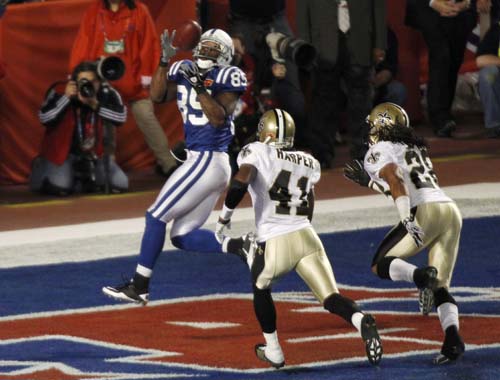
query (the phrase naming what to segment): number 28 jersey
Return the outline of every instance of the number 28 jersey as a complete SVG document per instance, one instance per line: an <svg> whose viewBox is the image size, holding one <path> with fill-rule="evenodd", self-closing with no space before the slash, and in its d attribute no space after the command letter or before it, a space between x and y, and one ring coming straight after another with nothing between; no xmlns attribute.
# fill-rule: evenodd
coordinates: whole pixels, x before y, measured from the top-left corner
<svg viewBox="0 0 500 380"><path fill-rule="evenodd" d="M180 69L185 65L190 66L196 64L189 60L182 60L174 63L169 70L168 76L168 80L176 82L177 86L177 106L182 116L184 127L185 142L188 149L198 151L217 151L226 152L229 145L233 138L234 131L233 120L233 115L228 115L222 127L216 127L211 124L203 111L196 92L180 72ZM233 66L216 66L208 71L204 77L204 84L208 92L211 96L215 96L219 93L224 92L233 92L242 93L246 90L247 82L244 72L237 67Z"/></svg>
<svg viewBox="0 0 500 380"><path fill-rule="evenodd" d="M255 142L245 146L240 152L237 161L239 166L246 164L254 166L257 170L256 178L250 184L248 190L251 196L255 214L255 221L257 229L257 241L262 242L274 237L298 230L310 226L308 216L311 206L308 201L308 195L320 178L321 174L319 162L310 154L300 151L283 150L260 142Z"/></svg>
<svg viewBox="0 0 500 380"><path fill-rule="evenodd" d="M405 144L382 141L373 145L366 154L364 160L364 167L372 179L377 182L381 182L388 187L387 183L379 177L380 170L388 164L393 163L399 166L403 173L404 182L408 189L411 207L414 207L424 203L437 202L450 202L452 201L442 190L439 186L437 177L433 170L433 166L431 161L427 154L426 148L410 147Z"/></svg>

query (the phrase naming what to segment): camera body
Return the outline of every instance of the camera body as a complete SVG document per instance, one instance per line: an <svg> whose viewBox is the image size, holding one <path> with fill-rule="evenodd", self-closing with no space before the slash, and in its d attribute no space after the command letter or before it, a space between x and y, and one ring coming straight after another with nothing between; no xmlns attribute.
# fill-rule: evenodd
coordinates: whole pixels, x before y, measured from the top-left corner
<svg viewBox="0 0 500 380"><path fill-rule="evenodd" d="M125 65L122 59L116 56L109 56L97 60L93 62L88 62L91 66L93 71L95 70L100 81L115 81L121 78L125 71ZM96 94L96 90L92 82L86 78L82 78L76 82L79 94L84 98L93 98ZM72 79L76 80L76 75L74 75Z"/></svg>
<svg viewBox="0 0 500 380"><path fill-rule="evenodd" d="M316 60L317 52L314 46L304 40L276 32L271 32L266 35L266 41L271 51L271 55L275 61L283 63L288 60L294 63L299 67L307 70L311 69Z"/></svg>
<svg viewBox="0 0 500 380"><path fill-rule="evenodd" d="M95 89L92 83L92 82L85 78L83 78L77 82L77 86L79 94L84 98L91 98L95 96Z"/></svg>

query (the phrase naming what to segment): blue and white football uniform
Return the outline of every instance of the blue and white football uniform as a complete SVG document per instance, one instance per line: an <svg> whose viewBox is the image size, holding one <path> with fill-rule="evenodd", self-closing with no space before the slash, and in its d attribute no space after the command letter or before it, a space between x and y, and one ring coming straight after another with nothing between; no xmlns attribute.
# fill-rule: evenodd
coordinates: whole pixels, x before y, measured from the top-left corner
<svg viewBox="0 0 500 380"><path fill-rule="evenodd" d="M203 225L209 216L215 205L217 200L228 184L231 172L227 150L233 136L233 115L228 115L223 126L216 127L210 124L209 120L203 112L195 91L180 71L183 65L195 65L191 60L183 60L174 63L169 70L168 79L177 83L177 105L182 116L186 146L188 150L187 159L182 166L175 171L165 184L155 202L148 210L154 218L167 222L174 220L171 230L171 238L184 235ZM234 66L216 66L205 75L205 86L208 93L214 96L222 92L234 92L241 93L245 91L247 81L244 73L238 68Z"/></svg>

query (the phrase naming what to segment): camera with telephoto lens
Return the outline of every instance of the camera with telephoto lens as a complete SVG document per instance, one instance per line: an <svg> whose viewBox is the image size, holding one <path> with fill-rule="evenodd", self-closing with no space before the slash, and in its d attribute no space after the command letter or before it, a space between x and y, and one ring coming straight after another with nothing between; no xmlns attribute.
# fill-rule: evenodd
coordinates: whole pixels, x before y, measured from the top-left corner
<svg viewBox="0 0 500 380"><path fill-rule="evenodd" d="M122 59L117 56L109 56L98 60L95 62L97 67L97 72L100 78L109 81L115 81L120 79L124 75L125 71L125 65Z"/></svg>
<svg viewBox="0 0 500 380"><path fill-rule="evenodd" d="M303 40L277 32L271 32L266 35L266 41L271 51L271 54L274 60L278 62L283 63L288 60L294 63L299 67L305 69L311 69L317 57L317 52L314 46Z"/></svg>
<svg viewBox="0 0 500 380"><path fill-rule="evenodd" d="M83 98L91 98L95 96L95 90L93 85L92 82L85 78L83 78L77 82L78 91Z"/></svg>
<svg viewBox="0 0 500 380"><path fill-rule="evenodd" d="M120 79L123 75L125 71L125 65L122 59L116 56L110 56L98 60L93 63L96 65L96 70L98 75L101 80L114 81ZM95 90L92 82L85 78L83 78L77 82L78 91L83 98L91 98L95 96Z"/></svg>

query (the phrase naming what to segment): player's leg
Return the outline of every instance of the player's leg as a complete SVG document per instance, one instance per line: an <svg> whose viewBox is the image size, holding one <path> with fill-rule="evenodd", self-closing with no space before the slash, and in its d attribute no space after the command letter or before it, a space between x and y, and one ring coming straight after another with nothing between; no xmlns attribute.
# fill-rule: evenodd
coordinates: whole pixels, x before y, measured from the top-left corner
<svg viewBox="0 0 500 380"><path fill-rule="evenodd" d="M266 344L259 344L255 346L255 351L258 358L269 363L276 368L282 367L285 363L284 355L279 343L276 326L276 313L270 291L270 287L275 280L289 272L295 267L296 262L290 254L291 250L289 244L289 238L293 233L272 238L264 243L258 243L258 254L256 254L251 268L254 293L254 310L262 330Z"/></svg>
<svg viewBox="0 0 500 380"><path fill-rule="evenodd" d="M328 311L339 316L351 324L359 331L362 338L365 343L365 347L368 359L373 364L378 364L382 357L382 344L376 326L374 318L368 314L364 314L356 303L352 300L339 294L332 268L319 237L311 227L300 231L294 234L297 240L287 239L290 243L292 247L298 247L303 253L296 253L303 256L298 262L296 266L296 271L308 286L318 300L324 307Z"/></svg>
<svg viewBox="0 0 500 380"><path fill-rule="evenodd" d="M274 254L266 261L267 244L263 243L258 246L264 253L256 257L252 268L254 312L259 323L266 343L264 344L256 344L255 351L258 358L269 363L276 368L284 366L285 362L284 355L278 339L276 324L276 312L270 289L271 284L273 280L272 274L276 265Z"/></svg>
<svg viewBox="0 0 500 380"><path fill-rule="evenodd" d="M149 282L156 262L163 248L166 235L166 224L171 220L188 212L198 205L200 196L204 196L200 184L199 179L205 176L208 168L213 164L214 152L191 152L184 164L169 177L152 206L147 210L145 227L142 239L139 257L135 273L131 281L119 286L107 286L102 289L104 293L118 300L147 304L149 294ZM210 213L204 203L203 207L204 211L202 225ZM209 201L214 202L211 198Z"/></svg>
<svg viewBox="0 0 500 380"><path fill-rule="evenodd" d="M445 334L445 338L442 346L440 355L433 360L437 364L441 364L456 360L464 354L465 346L459 332L459 313L457 304L455 300L449 292L449 287L453 271L457 256L461 229L462 225L462 219L459 211L455 203L442 203L440 206L442 208L440 224L444 226L442 233L430 248L429 255L429 263L438 269L438 276L436 289L434 293L435 304L441 325Z"/></svg>
<svg viewBox="0 0 500 380"><path fill-rule="evenodd" d="M276 368L280 368L284 366L285 362L284 355L278 339L276 324L276 312L270 288L262 289L258 288L254 283L253 288L253 295L254 311L261 328L266 344L257 344L255 347L255 351L258 358L269 363Z"/></svg>
<svg viewBox="0 0 500 380"><path fill-rule="evenodd" d="M228 154L219 152L210 152L210 165L206 164L202 174L188 184L185 188L182 196L176 196L177 200L171 206L167 206L162 212L165 218L174 220L171 230L170 236L173 245L179 249L203 252L222 252L222 246L217 240L213 231L200 228L207 220L221 194L225 189L229 181L231 173Z"/></svg>
<svg viewBox="0 0 500 380"><path fill-rule="evenodd" d="M420 268L406 261L405 259L413 256L433 242L439 231L435 229L435 224L432 218L436 216L433 212L429 212L428 204L420 205L415 212L416 220L424 231L424 245L420 248L416 246L413 239L408 233L405 227L400 223L394 227L384 238L379 247L372 261L372 271L382 279L388 279L394 281L403 281L413 283L421 290L420 304L422 313L428 314L433 305L432 292L436 284L437 268L430 266Z"/></svg>

